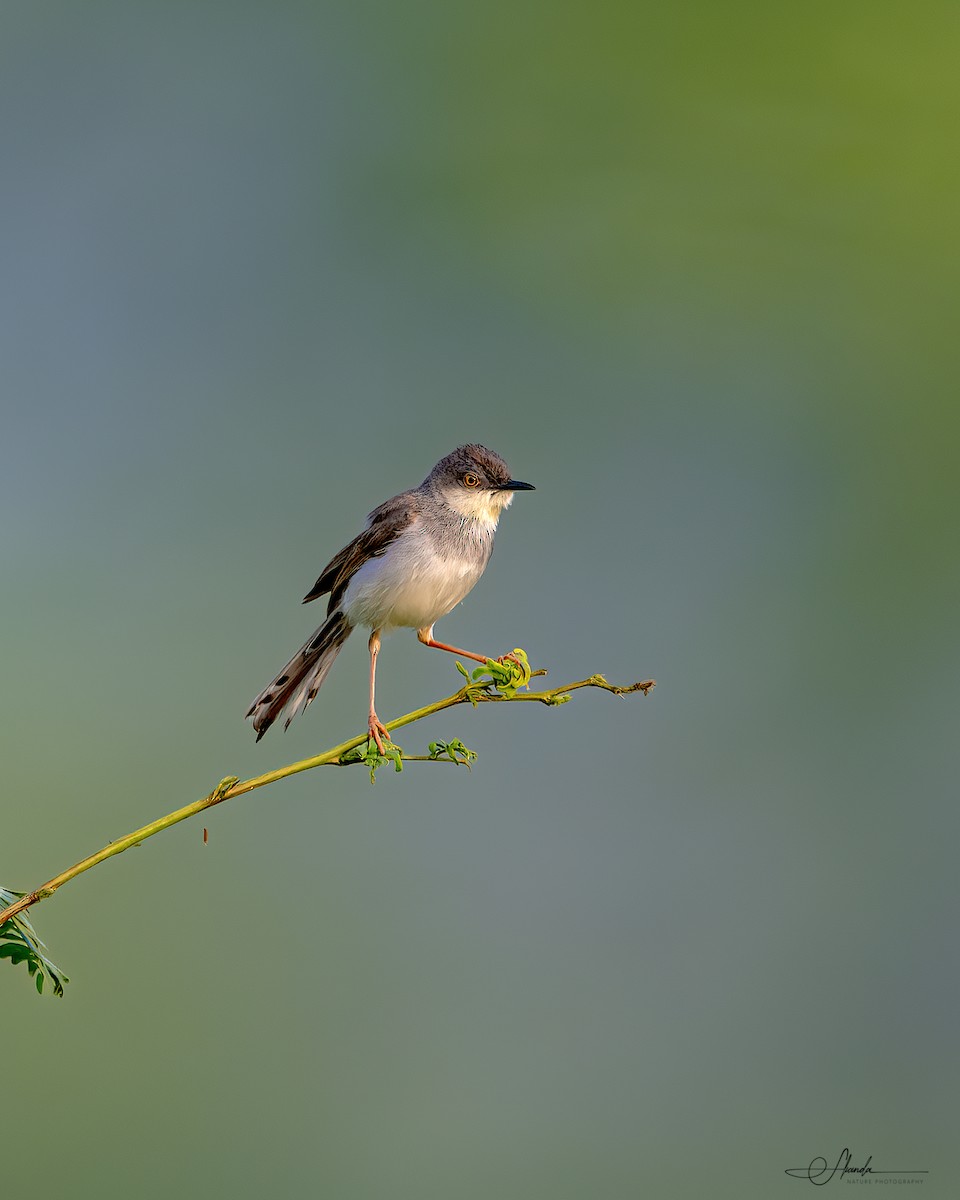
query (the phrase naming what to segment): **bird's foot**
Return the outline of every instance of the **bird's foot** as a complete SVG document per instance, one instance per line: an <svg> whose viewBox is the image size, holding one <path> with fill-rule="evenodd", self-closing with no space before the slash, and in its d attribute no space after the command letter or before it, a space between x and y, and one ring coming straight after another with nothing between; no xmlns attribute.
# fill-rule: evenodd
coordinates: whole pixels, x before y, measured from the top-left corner
<svg viewBox="0 0 960 1200"><path fill-rule="evenodd" d="M379 719L374 711L370 712L368 720L368 744L371 739L374 741L381 755L385 754L384 739L389 743L390 739L389 732Z"/></svg>

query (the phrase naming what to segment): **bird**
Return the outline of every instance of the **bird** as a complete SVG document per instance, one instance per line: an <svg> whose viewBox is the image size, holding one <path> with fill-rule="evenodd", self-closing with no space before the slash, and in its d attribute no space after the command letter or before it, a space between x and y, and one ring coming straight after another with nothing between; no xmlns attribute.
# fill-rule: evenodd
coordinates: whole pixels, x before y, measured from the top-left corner
<svg viewBox="0 0 960 1200"><path fill-rule="evenodd" d="M368 746L372 740L382 755L389 733L375 712L376 667L383 635L397 628L415 628L420 643L483 663L488 658L434 639L434 623L460 603L480 579L490 559L499 518L518 492L537 490L530 484L513 479L502 456L477 443L468 443L442 457L419 486L390 498L369 513L365 529L329 561L304 599L304 605L329 594L326 619L254 700L246 714L259 740L282 713L288 710L284 728L313 701L350 633L358 626L369 630L369 681Z"/></svg>

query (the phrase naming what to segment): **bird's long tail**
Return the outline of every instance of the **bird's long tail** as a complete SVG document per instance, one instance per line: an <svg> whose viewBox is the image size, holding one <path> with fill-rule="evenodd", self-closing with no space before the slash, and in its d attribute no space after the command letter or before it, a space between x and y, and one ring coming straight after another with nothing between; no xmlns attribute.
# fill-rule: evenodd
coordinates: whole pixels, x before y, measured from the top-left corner
<svg viewBox="0 0 960 1200"><path fill-rule="evenodd" d="M265 689L256 697L245 716L252 719L258 741L289 704L290 710L285 723L285 729L297 714L305 710L316 695L336 657L353 628L340 611L334 613L297 652Z"/></svg>

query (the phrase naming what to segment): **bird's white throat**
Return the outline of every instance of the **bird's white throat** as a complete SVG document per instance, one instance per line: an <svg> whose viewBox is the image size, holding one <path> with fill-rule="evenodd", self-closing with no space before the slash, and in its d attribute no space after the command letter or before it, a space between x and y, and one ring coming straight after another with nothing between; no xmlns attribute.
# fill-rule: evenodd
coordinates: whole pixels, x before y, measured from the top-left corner
<svg viewBox="0 0 960 1200"><path fill-rule="evenodd" d="M489 532L494 532L502 513L512 502L515 493L508 491L499 491L479 490L475 492L469 492L460 488L445 491L444 499L452 508L462 516L476 520Z"/></svg>

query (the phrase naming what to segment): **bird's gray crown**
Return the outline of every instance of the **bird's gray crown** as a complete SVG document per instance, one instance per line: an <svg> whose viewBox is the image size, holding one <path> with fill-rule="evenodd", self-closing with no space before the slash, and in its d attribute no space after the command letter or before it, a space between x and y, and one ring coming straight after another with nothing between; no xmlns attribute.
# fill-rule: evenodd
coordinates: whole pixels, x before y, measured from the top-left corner
<svg viewBox="0 0 960 1200"><path fill-rule="evenodd" d="M479 444L466 444L460 446L438 462L424 482L424 486L442 486L462 482L464 475L471 474L477 476L480 488L498 489L510 481L510 474L506 463L498 454Z"/></svg>

